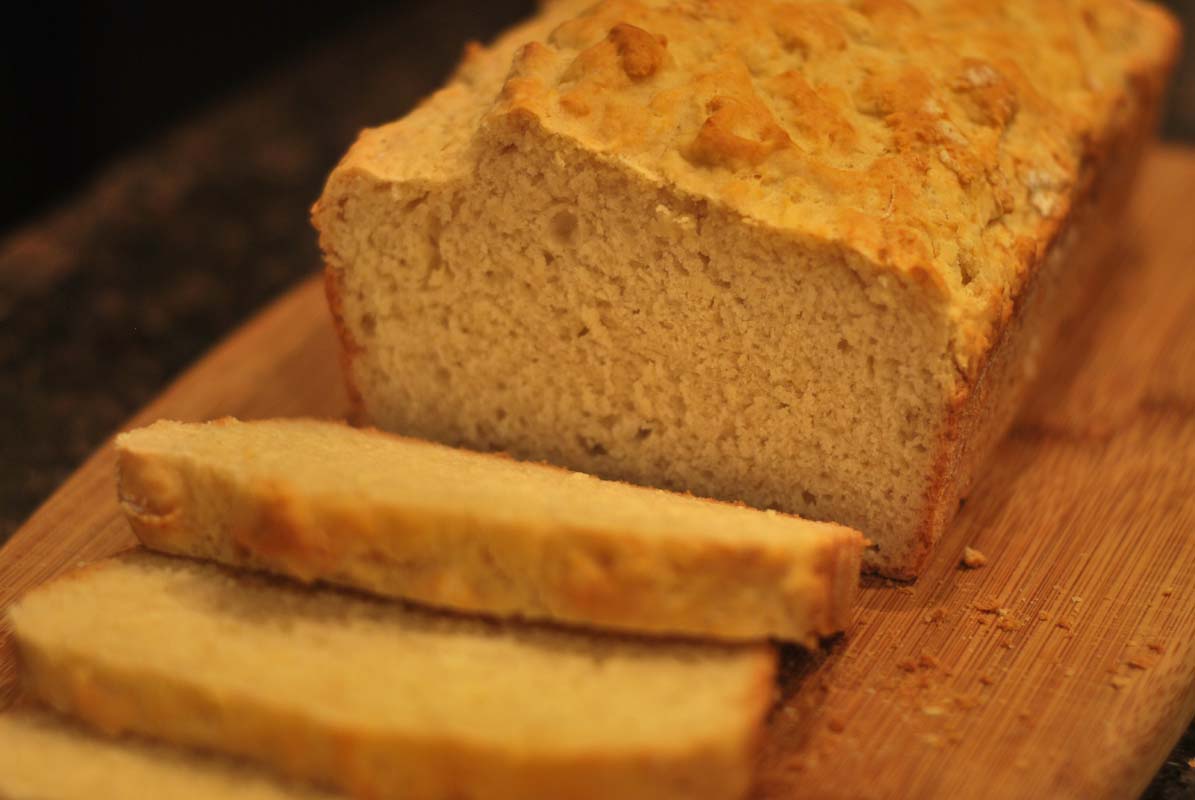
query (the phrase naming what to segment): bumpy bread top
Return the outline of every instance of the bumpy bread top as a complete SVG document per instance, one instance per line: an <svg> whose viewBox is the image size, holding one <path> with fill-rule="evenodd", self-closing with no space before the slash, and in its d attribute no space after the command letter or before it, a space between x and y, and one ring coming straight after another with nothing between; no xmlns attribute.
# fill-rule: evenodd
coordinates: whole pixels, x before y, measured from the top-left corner
<svg viewBox="0 0 1195 800"><path fill-rule="evenodd" d="M1132 110L1134 81L1154 92L1176 50L1177 28L1164 12L1135 0L860 0L848 2L767 2L752 0L605 0L518 50L492 113L522 115L693 196L725 203L746 217L790 234L832 240L943 293L959 327L955 355L964 374L975 368L1022 283L1079 197L1118 115Z"/></svg>

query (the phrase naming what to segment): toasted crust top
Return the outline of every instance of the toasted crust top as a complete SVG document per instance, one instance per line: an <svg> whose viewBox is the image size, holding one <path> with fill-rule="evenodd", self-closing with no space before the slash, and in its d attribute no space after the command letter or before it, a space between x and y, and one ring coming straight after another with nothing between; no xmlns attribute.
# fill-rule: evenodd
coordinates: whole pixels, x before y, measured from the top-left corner
<svg viewBox="0 0 1195 800"><path fill-rule="evenodd" d="M1010 307L1024 279L1083 190L1086 169L1133 100L1134 81L1160 82L1175 49L1176 29L1169 17L1151 6L1129 0L858 0L850 2L762 2L758 0L605 0L518 51L495 112L531 115L548 130L574 138L586 148L621 159L641 172L699 197L722 201L747 217L778 229L840 242L870 259L942 291L959 319L959 365L966 372Z"/></svg>
<svg viewBox="0 0 1195 800"><path fill-rule="evenodd" d="M837 0L826 2L738 0L556 0L535 19L503 36L491 48L470 48L454 82L407 119L364 134L337 172L362 170L389 180L424 182L467 177L478 132L490 121L520 119L622 164L663 187L730 208L750 223L787 235L837 243L885 272L922 284L952 318L954 359L965 381L977 371L1022 287L1098 171L1104 151L1124 125L1141 125L1142 98L1160 91L1177 52L1180 29L1167 12L1139 0Z"/></svg>

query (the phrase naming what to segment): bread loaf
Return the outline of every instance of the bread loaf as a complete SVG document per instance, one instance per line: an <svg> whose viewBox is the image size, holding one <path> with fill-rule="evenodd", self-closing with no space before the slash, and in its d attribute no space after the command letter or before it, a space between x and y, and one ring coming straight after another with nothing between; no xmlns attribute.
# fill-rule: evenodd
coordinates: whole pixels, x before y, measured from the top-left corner
<svg viewBox="0 0 1195 800"><path fill-rule="evenodd" d="M305 581L320 580L463 611L554 620L605 628L730 639L775 638L812 645L847 625L858 577L862 538L847 528L593 478L584 474L311 420L219 421L204 425L162 421L116 438L121 505L141 542L155 549L282 573Z"/></svg>
<svg viewBox="0 0 1195 800"><path fill-rule="evenodd" d="M24 682L34 697L107 733L130 732L252 759L290 777L311 779L361 798L416 800L634 799L729 800L746 792L762 722L774 693L775 654L769 646L725 646L584 635L543 627L509 625L431 613L338 591L309 589L184 559L136 552L87 567L36 588L8 610Z"/></svg>
<svg viewBox="0 0 1195 800"><path fill-rule="evenodd" d="M538 19L485 48L473 48L452 82L405 118L363 134L331 176L313 213L327 265L327 290L343 345L347 381L361 417L388 430L551 462L592 473L831 520L857 528L874 542L867 566L897 578L916 575L1014 413L1039 357L1087 284L1122 207L1177 49L1178 28L1165 12L1136 0L869 0L865 2L758 2L746 0L608 0L549 4Z"/></svg>
<svg viewBox="0 0 1195 800"><path fill-rule="evenodd" d="M77 726L43 713L23 711L0 715L0 798L11 800L334 800L340 796L297 784L284 783L263 772L232 760L189 752L128 737L118 739L90 734Z"/></svg>

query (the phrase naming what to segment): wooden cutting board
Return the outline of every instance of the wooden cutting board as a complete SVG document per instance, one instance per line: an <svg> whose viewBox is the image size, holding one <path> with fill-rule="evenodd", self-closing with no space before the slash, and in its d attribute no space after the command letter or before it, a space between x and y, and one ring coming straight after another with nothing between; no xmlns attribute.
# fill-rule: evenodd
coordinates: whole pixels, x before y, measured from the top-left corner
<svg viewBox="0 0 1195 800"><path fill-rule="evenodd" d="M1195 714L1195 216L1188 201L1195 190L1195 151L1160 149L1151 156L1125 235L1122 263L1083 316L1070 322L1028 407L982 477L925 576L913 586L867 581L848 634L816 656L790 652L761 764L758 797L1062 798L1136 797ZM339 379L336 349L318 281L310 281L283 298L208 355L131 421L131 427L163 416L194 421L220 416L342 415L346 406ZM112 449L108 444L91 457L0 550L0 605L67 567L113 553L134 541L115 504ZM15 669L6 631L0 629L0 703L15 697ZM990 563L974 572L958 567L965 544L984 551Z"/></svg>

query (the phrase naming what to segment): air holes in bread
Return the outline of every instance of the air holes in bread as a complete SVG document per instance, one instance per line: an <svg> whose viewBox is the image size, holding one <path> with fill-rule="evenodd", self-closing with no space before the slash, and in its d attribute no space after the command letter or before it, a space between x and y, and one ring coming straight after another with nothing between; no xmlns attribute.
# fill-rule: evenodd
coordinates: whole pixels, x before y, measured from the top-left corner
<svg viewBox="0 0 1195 800"><path fill-rule="evenodd" d="M564 247L571 246L575 237L578 225L578 221L574 212L568 209L559 209L550 215L548 227L551 238L557 245Z"/></svg>

